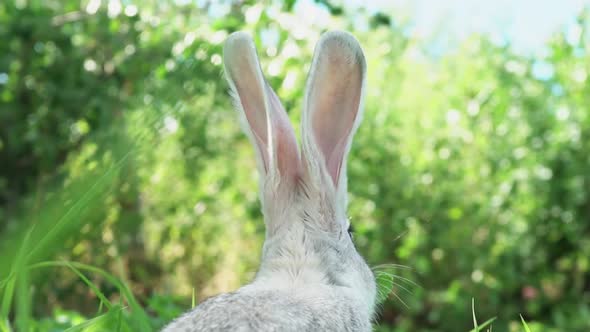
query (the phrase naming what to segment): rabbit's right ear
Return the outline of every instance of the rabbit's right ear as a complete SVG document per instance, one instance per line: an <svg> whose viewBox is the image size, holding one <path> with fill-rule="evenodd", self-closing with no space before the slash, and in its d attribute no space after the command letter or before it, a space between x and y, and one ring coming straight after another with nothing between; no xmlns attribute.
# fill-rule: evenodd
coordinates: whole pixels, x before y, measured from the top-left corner
<svg viewBox="0 0 590 332"><path fill-rule="evenodd" d="M303 153L308 168L317 177L329 180L324 183L334 190L337 200L346 206L346 160L355 131L359 124L362 117L362 102L364 91L366 68L366 64L363 52L357 40L351 35L345 32L335 31L323 34L316 47L308 79L304 110L302 118L302 143Z"/></svg>
<svg viewBox="0 0 590 332"><path fill-rule="evenodd" d="M290 182L297 176L300 167L299 156L295 135L287 114L275 93L265 80L263 76L256 52L255 46L250 36L243 32L235 32L229 36L224 46L223 55L225 74L233 95L236 106L240 112L241 121L244 130L255 147L258 155L258 167L262 176L268 176L281 182Z"/></svg>

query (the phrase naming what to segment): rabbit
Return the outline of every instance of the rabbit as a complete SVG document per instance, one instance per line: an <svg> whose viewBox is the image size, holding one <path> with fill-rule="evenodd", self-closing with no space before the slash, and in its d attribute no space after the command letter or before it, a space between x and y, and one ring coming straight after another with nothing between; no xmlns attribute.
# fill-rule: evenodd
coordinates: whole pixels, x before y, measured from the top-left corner
<svg viewBox="0 0 590 332"><path fill-rule="evenodd" d="M346 161L354 133L361 122L366 75L366 64L363 52L357 40L348 32L332 31L323 34L316 46L306 88L301 128L301 150L299 150L295 134L288 117L275 92L264 79L253 40L245 32L234 32L228 37L223 50L224 70L243 129L256 149L261 206L266 229L260 266L254 280L236 291L211 297L170 323L163 331L370 331L375 309L376 287L375 278L371 270L355 248L349 231L350 223L346 215L347 197Z"/></svg>

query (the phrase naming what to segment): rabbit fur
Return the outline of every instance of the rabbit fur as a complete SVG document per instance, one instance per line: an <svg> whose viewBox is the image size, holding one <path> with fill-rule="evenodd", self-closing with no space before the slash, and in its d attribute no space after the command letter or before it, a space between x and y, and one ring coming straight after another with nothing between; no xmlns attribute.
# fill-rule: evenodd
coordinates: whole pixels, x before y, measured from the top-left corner
<svg viewBox="0 0 590 332"><path fill-rule="evenodd" d="M361 119L366 76L366 63L361 47L355 38L347 32L333 31L323 34L316 46L307 84L301 128L301 152L288 117L276 94L264 79L252 39L245 32L235 32L228 37L223 50L224 70L243 129L255 147L259 172L260 199L266 228L266 235L259 269L253 281L235 291L209 298L165 327L164 332L185 331L369 331L374 313L376 290L374 274L356 250L348 231L350 224L346 215L347 195L346 162L352 139Z"/></svg>

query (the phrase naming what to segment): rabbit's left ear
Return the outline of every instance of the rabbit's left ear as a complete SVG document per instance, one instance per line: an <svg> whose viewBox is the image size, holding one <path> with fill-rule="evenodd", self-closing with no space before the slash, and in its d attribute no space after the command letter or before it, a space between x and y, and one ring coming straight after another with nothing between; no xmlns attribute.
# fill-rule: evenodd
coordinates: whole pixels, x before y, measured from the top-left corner
<svg viewBox="0 0 590 332"><path fill-rule="evenodd" d="M336 31L325 33L321 38L316 47L308 79L306 96L302 121L302 131L303 153L308 167L320 171L315 173L322 177L328 175L339 199L345 199L346 193L346 160L351 144L353 135L360 122L362 115L362 102L364 91L366 71L366 65L363 52L357 40L351 35L345 32Z"/></svg>
<svg viewBox="0 0 590 332"><path fill-rule="evenodd" d="M284 183L291 183L296 177L300 169L299 155L295 135L287 115L276 94L264 79L253 42L248 34L241 32L237 32L230 35L224 46L224 67L227 80L234 95L236 105L240 113L243 127L256 149L258 157L258 165L261 177L268 176L272 179Z"/></svg>

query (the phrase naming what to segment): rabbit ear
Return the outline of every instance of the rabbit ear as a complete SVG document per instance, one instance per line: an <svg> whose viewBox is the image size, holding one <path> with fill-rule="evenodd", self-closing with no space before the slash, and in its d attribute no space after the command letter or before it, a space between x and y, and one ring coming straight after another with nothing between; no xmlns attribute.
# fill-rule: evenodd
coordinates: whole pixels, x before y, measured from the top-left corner
<svg viewBox="0 0 590 332"><path fill-rule="evenodd" d="M304 113L302 119L302 130L303 154L309 168L313 169L318 168L325 174L329 175L332 183L339 196L346 195L346 159L354 133L360 122L362 114L362 102L364 90L366 71L366 64L362 49L354 37L346 32L337 31L325 33L321 38L316 47L313 60L308 79Z"/></svg>
<svg viewBox="0 0 590 332"><path fill-rule="evenodd" d="M236 106L240 112L243 127L256 149L258 157L258 166L262 175L269 175L273 178L280 176L281 180L291 179L295 177L300 167L299 157L295 135L287 114L275 93L264 79L252 39L244 32L236 32L229 36L224 46L224 66L226 77L232 92Z"/></svg>

